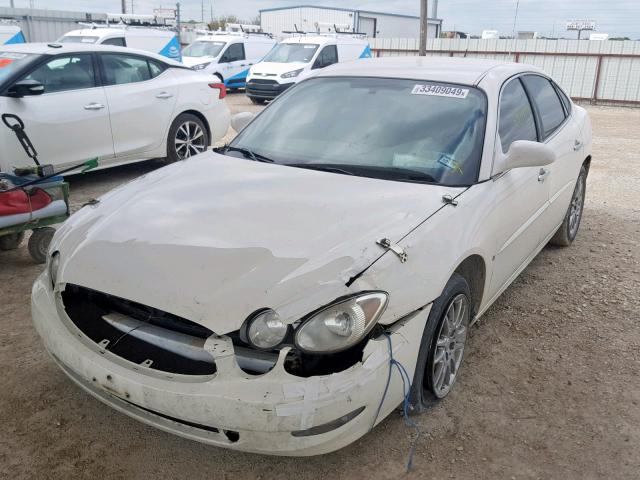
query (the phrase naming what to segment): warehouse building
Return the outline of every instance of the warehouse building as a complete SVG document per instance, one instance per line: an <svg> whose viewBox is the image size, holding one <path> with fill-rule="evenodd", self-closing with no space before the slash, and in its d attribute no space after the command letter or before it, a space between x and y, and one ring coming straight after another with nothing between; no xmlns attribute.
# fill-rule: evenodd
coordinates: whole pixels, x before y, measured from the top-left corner
<svg viewBox="0 0 640 480"><path fill-rule="evenodd" d="M265 9L260 10L260 17L262 30L280 37L285 32L298 30L308 32L314 31L327 32L332 32L336 26L341 31L353 31L363 33L370 37L387 38L419 38L420 22L417 16L338 8L301 5L297 6ZM431 38L438 37L441 31L442 19L428 18L427 36Z"/></svg>

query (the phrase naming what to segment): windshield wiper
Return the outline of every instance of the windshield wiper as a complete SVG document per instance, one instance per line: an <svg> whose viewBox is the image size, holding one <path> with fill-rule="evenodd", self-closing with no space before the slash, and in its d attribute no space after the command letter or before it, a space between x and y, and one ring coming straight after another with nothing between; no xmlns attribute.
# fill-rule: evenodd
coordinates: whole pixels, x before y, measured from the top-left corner
<svg viewBox="0 0 640 480"><path fill-rule="evenodd" d="M355 175L355 173L339 168L332 166L319 164L297 163L287 164L289 166L314 170L349 175Z"/></svg>
<svg viewBox="0 0 640 480"><path fill-rule="evenodd" d="M260 154L258 154L248 149L241 147L231 146L227 146L224 150L225 152L234 151L241 153L246 157L254 161L268 163L274 163L274 160Z"/></svg>

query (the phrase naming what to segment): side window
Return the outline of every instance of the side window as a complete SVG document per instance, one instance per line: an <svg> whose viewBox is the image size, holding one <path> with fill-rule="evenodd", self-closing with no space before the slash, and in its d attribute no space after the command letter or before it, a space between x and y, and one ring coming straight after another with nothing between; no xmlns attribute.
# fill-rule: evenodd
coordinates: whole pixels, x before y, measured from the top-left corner
<svg viewBox="0 0 640 480"><path fill-rule="evenodd" d="M148 61L151 75L151 79L156 77L166 70L166 66L158 62L157 62L150 60Z"/></svg>
<svg viewBox="0 0 640 480"><path fill-rule="evenodd" d="M316 59L313 68L323 68L338 62L338 56L337 49L336 45L329 45L324 47Z"/></svg>
<svg viewBox="0 0 640 480"><path fill-rule="evenodd" d="M554 84L555 88L558 93L563 104L565 108L566 117L567 115L568 117L571 113L571 102L567 96L561 88L556 84Z"/></svg>
<svg viewBox="0 0 640 480"><path fill-rule="evenodd" d="M221 58L220 63L224 63L245 60L244 44L240 43L234 43L236 44L231 44Z"/></svg>
<svg viewBox="0 0 640 480"><path fill-rule="evenodd" d="M101 45L110 45L126 47L126 42L124 37L116 37L114 38L107 39L101 43L103 44Z"/></svg>
<svg viewBox="0 0 640 480"><path fill-rule="evenodd" d="M158 75L152 75L152 68L146 58L123 54L101 54L100 58L103 69L105 85L117 85L140 82L148 80Z"/></svg>
<svg viewBox="0 0 640 480"><path fill-rule="evenodd" d="M544 139L546 138L556 130L563 122L565 118L565 113L561 102L555 89L547 78L536 75L524 75L522 79L537 108L542 122L541 128Z"/></svg>
<svg viewBox="0 0 640 480"><path fill-rule="evenodd" d="M30 80L35 80L43 84L45 88L45 94L57 92L90 88L95 87L95 73L91 54L77 54L79 55L63 56L57 57L42 65L29 74L25 79Z"/></svg>
<svg viewBox="0 0 640 480"><path fill-rule="evenodd" d="M524 140L537 141L537 135L534 117L529 100L519 79L517 78L508 82L502 91L500 101L499 124L499 133L502 145L503 152L507 152L512 142L519 140Z"/></svg>

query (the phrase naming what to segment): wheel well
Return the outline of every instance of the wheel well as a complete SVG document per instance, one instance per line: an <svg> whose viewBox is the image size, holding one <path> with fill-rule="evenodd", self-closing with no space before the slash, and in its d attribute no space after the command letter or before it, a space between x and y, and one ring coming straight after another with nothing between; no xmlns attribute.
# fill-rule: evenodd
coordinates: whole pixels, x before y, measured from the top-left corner
<svg viewBox="0 0 640 480"><path fill-rule="evenodd" d="M184 114L191 114L195 116L200 119L203 123L207 131L208 139L209 137L209 141L211 144L213 140L212 138L210 126L206 118L202 113L195 110L188 110L181 112L180 116L181 115Z"/></svg>
<svg viewBox="0 0 640 480"><path fill-rule="evenodd" d="M473 310L474 315L478 312L482 301L486 277L486 268L484 260L480 255L475 254L466 258L456 269L454 273L461 275L468 282L472 298Z"/></svg>

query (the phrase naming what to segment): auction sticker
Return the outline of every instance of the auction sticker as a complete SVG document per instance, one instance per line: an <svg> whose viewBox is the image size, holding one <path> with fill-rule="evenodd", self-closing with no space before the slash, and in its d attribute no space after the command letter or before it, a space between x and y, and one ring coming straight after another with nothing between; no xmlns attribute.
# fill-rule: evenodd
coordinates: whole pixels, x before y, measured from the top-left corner
<svg viewBox="0 0 640 480"><path fill-rule="evenodd" d="M425 95L458 98L464 98L468 95L469 89L466 89L458 87L445 86L428 84L421 85L416 83L411 93L415 95Z"/></svg>

